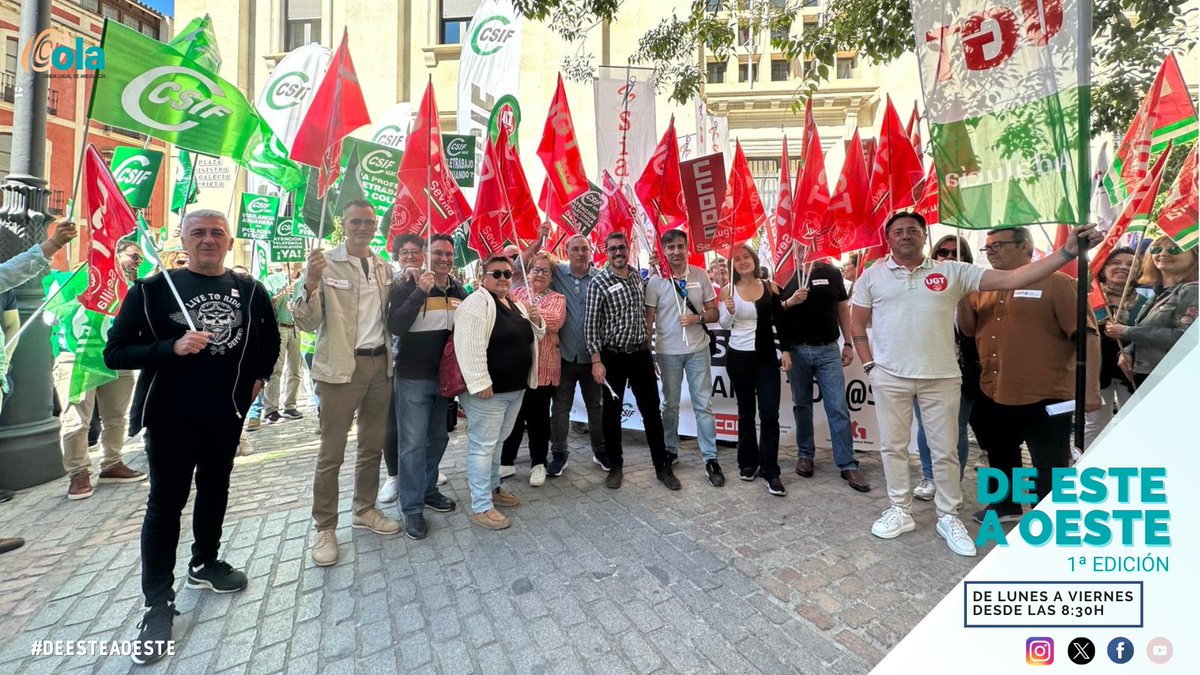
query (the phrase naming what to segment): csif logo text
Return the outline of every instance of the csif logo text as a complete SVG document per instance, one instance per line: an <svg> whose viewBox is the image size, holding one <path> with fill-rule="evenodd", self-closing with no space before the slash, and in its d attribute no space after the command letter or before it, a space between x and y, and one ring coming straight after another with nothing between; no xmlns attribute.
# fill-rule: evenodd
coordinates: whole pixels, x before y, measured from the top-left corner
<svg viewBox="0 0 1200 675"><path fill-rule="evenodd" d="M277 110L283 110L297 105L307 97L312 88L309 82L309 77L304 71L292 71L281 74L267 89L266 103L268 107Z"/></svg>
<svg viewBox="0 0 1200 675"><path fill-rule="evenodd" d="M507 16L497 15L481 20L473 32L470 39L470 46L475 53L481 56L487 56L499 52L516 33L516 29L510 26L511 21Z"/></svg>
<svg viewBox="0 0 1200 675"><path fill-rule="evenodd" d="M467 151L467 143L465 139L461 138L453 138L445 148L447 155L454 157L465 155Z"/></svg>
<svg viewBox="0 0 1200 675"><path fill-rule="evenodd" d="M65 78L93 78L101 76L99 72L105 68L105 52L100 46L86 46L82 37L75 37L73 46L55 44L51 38L52 29L47 28L26 43L21 53L21 66L29 73L47 73L50 77Z"/></svg>
<svg viewBox="0 0 1200 675"><path fill-rule="evenodd" d="M247 204L247 210L254 215L270 215L271 206L271 201L265 198L260 197L252 200Z"/></svg>
<svg viewBox="0 0 1200 675"><path fill-rule="evenodd" d="M150 159L142 155L134 155L125 160L113 170L114 179L119 183L123 183L133 188L138 186L151 176L149 169Z"/></svg>
<svg viewBox="0 0 1200 675"><path fill-rule="evenodd" d="M219 103L214 99L226 97L225 91L219 84L204 74L183 66L160 66L149 70L134 78L122 91L121 104L127 114L141 125L167 132L182 132L197 126L200 122L196 119L189 119L173 124L158 121L143 108L144 100L151 104L164 105L195 118L223 117L232 113L231 109ZM194 86L189 80L195 80Z"/></svg>
<svg viewBox="0 0 1200 675"><path fill-rule="evenodd" d="M368 153L362 158L361 163L368 173L375 175L394 174L397 168L397 163L393 157L386 151L382 150L376 150Z"/></svg>

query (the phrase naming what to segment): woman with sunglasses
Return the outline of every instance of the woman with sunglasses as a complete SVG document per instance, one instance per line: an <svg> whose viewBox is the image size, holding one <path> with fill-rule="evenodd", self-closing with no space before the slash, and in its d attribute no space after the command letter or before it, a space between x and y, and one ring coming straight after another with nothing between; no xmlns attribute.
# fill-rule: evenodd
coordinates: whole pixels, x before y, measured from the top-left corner
<svg viewBox="0 0 1200 675"><path fill-rule="evenodd" d="M566 296L549 289L557 263L547 252L538 252L532 256L526 268L528 283L512 292L516 300L538 310L545 321L545 335L537 342L537 386L526 390L514 427L504 442L501 455L500 478L515 475L514 462L523 436L528 431L530 460L532 465L529 482L532 487L542 487L547 477L546 465L550 441L550 403L561 379L561 367L558 332L566 318Z"/></svg>
<svg viewBox="0 0 1200 675"><path fill-rule="evenodd" d="M981 367L975 339L964 335L958 330L956 322L954 335L958 362L962 376L958 422L957 452L960 468L960 480L964 476L968 461L969 448L968 425L974 402L978 398ZM922 471L922 480L913 490L914 497L926 501L932 500L936 492L933 476L931 453L919 407L914 400L914 414L918 424L917 444ZM965 238L957 235L945 235L933 245L933 258L935 263L957 261L973 264L973 255Z"/></svg>
<svg viewBox="0 0 1200 675"><path fill-rule="evenodd" d="M455 313L454 334L456 357L468 391L459 396L468 418L467 476L471 494L471 520L482 527L497 530L508 528L512 522L494 506L514 507L521 503L516 496L500 488L499 476L501 443L511 432L519 414L526 389L538 387L538 341L545 335L546 324L537 306L526 307L510 297L514 265L506 256L496 254L483 262L480 288L460 304Z"/></svg>
<svg viewBox="0 0 1200 675"><path fill-rule="evenodd" d="M760 263L757 255L747 244L735 249L733 257L733 283L725 289L719 308L719 324L730 331L726 356L726 369L735 392L738 410L738 453L739 479L752 482L756 475L761 477L772 495L783 496L787 493L781 480L778 459L779 434L780 370L788 371L791 366L790 344L784 343L784 333L778 329L783 313L779 289L759 276ZM775 343L776 333L781 337L782 363L778 357ZM761 428L756 438L756 411Z"/></svg>
<svg viewBox="0 0 1200 675"><path fill-rule="evenodd" d="M1120 359L1121 368L1131 371L1135 385L1141 385L1166 354L1179 340L1195 320L1198 312L1198 248L1184 251L1165 235L1155 238L1144 259L1140 284L1153 286L1158 292L1154 300L1144 305L1135 315L1131 326L1112 321L1105 327L1105 334L1125 344Z"/></svg>

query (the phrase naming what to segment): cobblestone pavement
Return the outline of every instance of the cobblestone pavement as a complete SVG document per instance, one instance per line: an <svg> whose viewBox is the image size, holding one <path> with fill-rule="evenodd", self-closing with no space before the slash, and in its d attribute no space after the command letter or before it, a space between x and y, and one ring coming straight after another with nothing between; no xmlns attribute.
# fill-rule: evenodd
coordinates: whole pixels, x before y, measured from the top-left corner
<svg viewBox="0 0 1200 675"><path fill-rule="evenodd" d="M504 483L524 501L510 513L515 526L503 532L485 531L466 520L465 425L453 433L443 469L451 481L443 490L460 501L457 513L429 513L430 537L419 542L349 528L351 451L342 472L341 562L317 569L309 558L311 485L317 444L312 410L305 419L272 425L251 434L256 452L235 462L222 556L250 576L246 591L225 596L177 587L176 654L145 672L253 672L635 673L672 672L861 673L871 669L978 561L953 555L935 533L932 503L915 502L917 530L889 542L871 537L869 527L887 505L879 461L860 455L873 492L856 493L840 478L828 451L817 453L817 476L803 480L790 471L794 458L784 448L786 498L770 497L762 483L738 481L733 449L720 448L729 484L719 490L708 486L696 444L685 441L676 471L685 487L676 493L657 483L642 437L626 431L626 475L622 490L607 490L582 436L572 433L571 466L540 489L528 487L528 465ZM148 485L103 485L87 500L68 502L65 478L19 493L0 509L0 535L26 537L27 546L0 558L0 672L130 672L128 657L31 657L34 640L132 640L140 617L139 533ZM177 575L185 569L190 539L190 504L185 512ZM131 467L146 469L140 443L129 443L126 458ZM965 522L974 508L974 472L967 471Z"/></svg>

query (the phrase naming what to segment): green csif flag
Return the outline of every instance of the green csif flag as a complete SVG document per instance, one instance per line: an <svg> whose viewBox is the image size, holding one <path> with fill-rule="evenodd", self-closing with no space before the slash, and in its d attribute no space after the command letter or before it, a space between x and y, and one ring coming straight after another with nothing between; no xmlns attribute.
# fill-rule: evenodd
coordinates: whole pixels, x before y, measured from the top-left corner
<svg viewBox="0 0 1200 675"><path fill-rule="evenodd" d="M137 278L143 278L153 272L156 266L151 251L150 228L140 211L137 216L138 221L138 225L133 236L135 241L142 253L143 259L137 271Z"/></svg>
<svg viewBox="0 0 1200 675"><path fill-rule="evenodd" d="M76 338L75 358L71 375L69 399L71 403L78 403L87 392L117 379L117 373L105 365L103 355L108 335L114 317L80 307L80 312L83 318L74 324L80 328Z"/></svg>
<svg viewBox="0 0 1200 675"><path fill-rule="evenodd" d="M299 165L289 158L287 150L280 139L273 133L265 121L260 119L258 123L259 127L255 133L245 156L237 160L245 169L279 186L285 191L295 191L304 185L305 177Z"/></svg>
<svg viewBox="0 0 1200 675"><path fill-rule="evenodd" d="M194 152L240 159L245 157L259 128L260 118L238 88L169 46L111 20L106 20L101 43L106 55L105 77L94 80L88 116L97 121L151 136Z"/></svg>
<svg viewBox="0 0 1200 675"><path fill-rule="evenodd" d="M89 274L85 263L77 272L65 272L52 270L42 281L45 298L52 298L44 310L44 317L53 317L50 331L52 354L55 358L62 352L75 352L77 345L75 329L65 330L69 326L73 326L75 317L81 308L77 297L87 289Z"/></svg>
<svg viewBox="0 0 1200 675"><path fill-rule="evenodd" d="M195 166L191 153L181 150L178 156L179 167L176 173L173 189L170 208L173 213L180 214L188 205L197 201L198 189L195 183Z"/></svg>
<svg viewBox="0 0 1200 675"><path fill-rule="evenodd" d="M159 151L123 146L114 147L111 163L111 169L114 179L131 206L138 209L148 208L153 195L164 153Z"/></svg>
<svg viewBox="0 0 1200 675"><path fill-rule="evenodd" d="M212 72L219 72L222 61L210 17L207 13L204 17L194 19L166 44L178 52L184 57Z"/></svg>

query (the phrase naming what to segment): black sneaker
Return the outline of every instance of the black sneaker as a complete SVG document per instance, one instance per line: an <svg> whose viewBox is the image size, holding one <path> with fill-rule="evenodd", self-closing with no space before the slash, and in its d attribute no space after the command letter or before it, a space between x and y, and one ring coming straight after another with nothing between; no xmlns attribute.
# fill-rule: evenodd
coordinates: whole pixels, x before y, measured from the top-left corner
<svg viewBox="0 0 1200 675"><path fill-rule="evenodd" d="M603 470L607 472L611 471L610 464L609 466L608 462L597 455L593 455L593 462L597 465Z"/></svg>
<svg viewBox="0 0 1200 675"><path fill-rule="evenodd" d="M160 660L167 655L168 645L172 638L173 618L180 613L175 610L174 602L166 602L146 608L142 621L138 623L139 634L131 655L132 662L138 665L146 665Z"/></svg>
<svg viewBox="0 0 1200 675"><path fill-rule="evenodd" d="M621 467L615 467L610 469L605 481L606 488L614 489L618 489L621 487L623 476L623 472Z"/></svg>
<svg viewBox="0 0 1200 675"><path fill-rule="evenodd" d="M705 466L706 474L711 485L715 487L722 487L725 483L725 478L717 460L708 460Z"/></svg>
<svg viewBox="0 0 1200 675"><path fill-rule="evenodd" d="M564 453L554 453L547 467L547 477L556 477L561 476L568 463L568 456Z"/></svg>
<svg viewBox="0 0 1200 675"><path fill-rule="evenodd" d="M243 590L247 585L247 579L244 573L235 569L225 561L218 560L209 562L196 567L189 565L186 586L190 588L211 590L218 593L230 593Z"/></svg>
<svg viewBox="0 0 1200 675"><path fill-rule="evenodd" d="M265 419L268 424L274 424L280 422L282 418L281 414L277 411L273 411L265 416Z"/></svg>
<svg viewBox="0 0 1200 675"><path fill-rule="evenodd" d="M769 493L778 496L783 496L786 494L786 490L779 476L770 478L764 478L763 480L767 487Z"/></svg>
<svg viewBox="0 0 1200 675"><path fill-rule="evenodd" d="M674 474L672 468L669 463L667 465L656 470L656 475L659 481L663 483L668 488L672 490L681 490L681 483Z"/></svg>
<svg viewBox="0 0 1200 675"><path fill-rule="evenodd" d="M452 499L439 492L436 492L431 495L427 495L424 500L424 505L429 508L435 511L445 513L454 511L456 508L456 502Z"/></svg>
<svg viewBox="0 0 1200 675"><path fill-rule="evenodd" d="M741 481L753 481L757 474L757 467L744 467L740 468L738 476Z"/></svg>
<svg viewBox="0 0 1200 675"><path fill-rule="evenodd" d="M13 498L14 494L13 490L4 489L0 489L0 503L7 502Z"/></svg>
<svg viewBox="0 0 1200 675"><path fill-rule="evenodd" d="M428 533L428 527L424 515L420 513L410 514L405 516L405 532L408 537L415 540L419 540L425 538Z"/></svg>
<svg viewBox="0 0 1200 675"><path fill-rule="evenodd" d="M304 417L301 412L293 408L288 408L290 409L285 409L282 413L282 417L292 420L296 420L301 419Z"/></svg>
<svg viewBox="0 0 1200 675"><path fill-rule="evenodd" d="M992 510L997 513L999 521L1003 523L1008 522L1019 522L1023 514L1023 508L1019 505L1012 505L1002 504L1000 505L991 505L973 514L972 519L977 523L982 524L988 511Z"/></svg>

